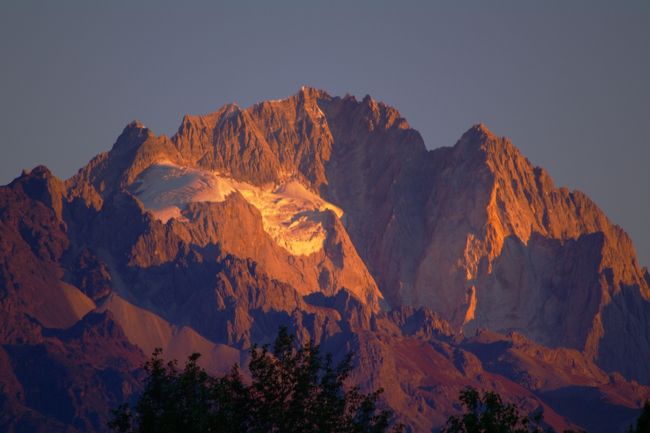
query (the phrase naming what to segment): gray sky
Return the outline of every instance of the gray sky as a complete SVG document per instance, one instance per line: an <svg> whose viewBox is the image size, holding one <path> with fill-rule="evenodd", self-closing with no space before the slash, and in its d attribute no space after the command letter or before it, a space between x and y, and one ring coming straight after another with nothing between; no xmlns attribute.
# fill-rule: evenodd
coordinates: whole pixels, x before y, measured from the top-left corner
<svg viewBox="0 0 650 433"><path fill-rule="evenodd" d="M379 1L213 2L168 2L5 1L0 4L0 125L1 137L0 183L7 183L23 169L46 163L59 177L67 178L98 152L109 149L125 124L136 117L158 133L174 133L184 112L198 114L213 111L228 101L244 106L264 99L279 98L295 93L303 83L324 89L337 96L349 93L362 97L367 93L396 107L423 136L429 148L453 144L473 123L484 122L496 134L509 136L532 162L547 169L558 184L584 191L604 209L608 216L631 234L643 264L650 264L650 169L650 1L569 1L383 2Z"/></svg>

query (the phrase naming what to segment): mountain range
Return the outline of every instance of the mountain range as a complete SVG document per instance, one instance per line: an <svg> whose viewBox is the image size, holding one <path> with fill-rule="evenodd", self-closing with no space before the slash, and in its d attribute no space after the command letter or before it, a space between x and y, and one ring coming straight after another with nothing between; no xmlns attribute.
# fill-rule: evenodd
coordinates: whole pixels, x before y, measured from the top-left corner
<svg viewBox="0 0 650 433"><path fill-rule="evenodd" d="M206 116L185 116L174 136L157 135L137 121L126 126L109 152L100 153L68 180L58 179L43 165L24 172L0 192L0 430L10 432L103 432L110 408L136 395L141 388L142 364L157 346L171 360L201 352L200 364L215 374L226 372L234 362L245 366L251 344L271 342L279 326L287 326L301 342L314 341L338 357L351 350L357 355L354 381L369 389L384 387L384 401L413 432L436 431L457 409L457 393L466 386L494 390L526 411L543 411L546 422L555 429L584 428L594 433L622 431L636 418L638 408L650 394L650 273L639 265L631 239L582 192L556 187L544 169L532 165L507 138L495 136L483 124L472 126L454 146L430 150L397 110L372 98L338 97L305 86L290 98L263 102L244 109L232 103Z"/></svg>

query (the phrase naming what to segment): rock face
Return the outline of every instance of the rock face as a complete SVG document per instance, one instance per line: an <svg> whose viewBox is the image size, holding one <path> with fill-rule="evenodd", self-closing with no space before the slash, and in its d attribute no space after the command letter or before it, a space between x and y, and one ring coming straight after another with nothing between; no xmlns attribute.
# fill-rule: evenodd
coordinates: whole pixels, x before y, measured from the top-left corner
<svg viewBox="0 0 650 433"><path fill-rule="evenodd" d="M421 138L394 109L371 98L333 97L316 89L302 88L295 96L242 109L232 104L206 116L186 116L174 137L158 136L138 122L128 124L110 151L100 155L63 183L41 166L0 188L0 402L2 431L103 431L109 408L139 390L140 364L156 346L169 357L181 359L199 350L203 367L216 374L236 363L246 365L249 346L271 341L280 325L288 326L302 342L313 340L338 356L353 350L358 358L355 380L366 387L384 387L386 401L414 431L430 431L454 412L458 391L468 385L496 391L530 411L542 409L549 424L559 429L580 425L602 433L624 429L641 400L650 396L650 365L638 361L650 357L650 276L637 263L631 240L583 194L556 187L542 169L532 166L507 139L494 136L482 124L470 128L455 146L428 151ZM596 413L616 414L601 420Z"/></svg>
<svg viewBox="0 0 650 433"><path fill-rule="evenodd" d="M556 187L544 169L533 166L507 139L494 136L482 125L473 126L454 147L426 151L421 139L393 109L366 97L361 103L351 98L340 99L322 95L318 101L331 128L334 145L326 169L327 180L322 194L346 212L346 229L390 305L428 306L456 326L463 326L468 333L481 326L503 332L518 331L546 345L577 348L607 368L647 383L650 379L650 368L635 361L649 356L650 287L637 260L631 240L621 228L612 224L593 202L581 192Z"/></svg>

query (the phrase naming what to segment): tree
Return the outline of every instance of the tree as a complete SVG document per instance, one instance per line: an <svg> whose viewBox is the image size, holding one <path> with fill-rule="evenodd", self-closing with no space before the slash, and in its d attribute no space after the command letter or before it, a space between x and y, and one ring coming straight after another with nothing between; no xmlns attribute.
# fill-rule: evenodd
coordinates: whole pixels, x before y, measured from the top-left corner
<svg viewBox="0 0 650 433"><path fill-rule="evenodd" d="M484 392L482 396L474 388L468 387L460 392L459 400L465 409L465 414L449 417L446 424L440 433L555 433L551 427L542 428L543 418L542 412L531 416L521 416L518 407L511 403L504 403L499 394L491 391ZM564 433L585 433L584 431L564 430Z"/></svg>
<svg viewBox="0 0 650 433"><path fill-rule="evenodd" d="M358 387L345 387L352 369L352 354L348 355L336 366L331 355L321 356L319 347L309 343L301 347L296 346L294 337L281 327L272 350L267 347L252 346L249 368L251 379L250 384L244 381L236 364L227 375L216 378L209 375L197 364L198 354L190 356L183 370L179 370L176 362L163 363L161 350L157 349L145 366L147 376L144 391L133 409L126 405L119 406L113 413L109 428L117 433L162 433L183 432L232 433L236 432L255 433L301 433L305 432L324 433L382 433L388 431L394 416L389 410L379 410L377 406L381 389L364 395ZM402 431L402 425L395 425L392 431Z"/></svg>
<svg viewBox="0 0 650 433"><path fill-rule="evenodd" d="M637 420L635 428L631 427L629 428L628 433L650 433L650 401L646 400L639 416Z"/></svg>
<svg viewBox="0 0 650 433"><path fill-rule="evenodd" d="M140 432L155 432L166 433L183 432L192 433L216 431L208 425L210 409L214 402L211 395L215 382L197 363L200 355L194 354L190 356L183 370L179 372L176 361L164 363L161 349L155 349L151 359L145 363L144 368L147 374L147 378L144 390L133 410L126 404L119 406L113 413L113 417L108 425L110 429L119 433Z"/></svg>
<svg viewBox="0 0 650 433"><path fill-rule="evenodd" d="M476 389L469 387L460 392L459 399L465 409L465 414L450 417L442 431L444 433L540 433L544 431L541 427L542 418L541 414L530 417L520 415L517 407L510 403L504 403L498 394L490 391L484 392L482 397Z"/></svg>

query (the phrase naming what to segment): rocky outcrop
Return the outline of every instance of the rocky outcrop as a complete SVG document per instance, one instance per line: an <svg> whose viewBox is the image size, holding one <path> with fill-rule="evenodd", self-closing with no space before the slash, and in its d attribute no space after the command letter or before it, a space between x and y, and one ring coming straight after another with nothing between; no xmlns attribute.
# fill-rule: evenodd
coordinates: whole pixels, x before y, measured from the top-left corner
<svg viewBox="0 0 650 433"><path fill-rule="evenodd" d="M228 172L236 178L256 184L274 182L290 176L301 175L317 188L327 182L324 166L331 152L332 138L327 121L316 101L326 93L304 86L296 95L284 100L263 102L246 109L241 109L235 105L229 105L212 114L201 116L185 116L179 129L172 139L182 157L185 165L194 165L212 170Z"/></svg>

